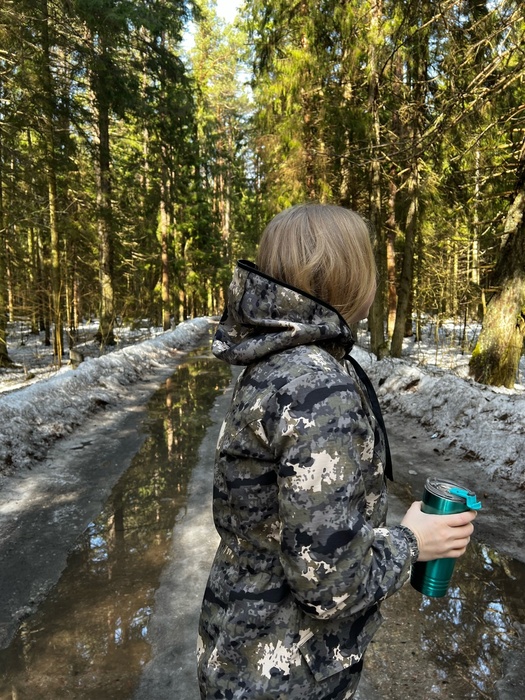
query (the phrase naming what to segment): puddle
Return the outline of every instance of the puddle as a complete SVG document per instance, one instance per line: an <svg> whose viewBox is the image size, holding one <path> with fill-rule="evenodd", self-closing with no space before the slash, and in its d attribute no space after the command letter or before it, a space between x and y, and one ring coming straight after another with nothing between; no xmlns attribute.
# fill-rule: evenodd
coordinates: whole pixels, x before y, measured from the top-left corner
<svg viewBox="0 0 525 700"><path fill-rule="evenodd" d="M485 693L490 697L494 682L500 677L503 654L517 641L515 623L525 623L522 592L525 587L525 565L501 556L495 551L484 545L474 543L459 566L448 596L448 600L422 599L420 610L424 615L427 638L421 647L427 652L436 654L443 676L459 674L467 683L462 697L479 697L480 693Z"/></svg>
<svg viewBox="0 0 525 700"><path fill-rule="evenodd" d="M507 557L480 543L471 542L466 554L457 562L448 595L442 598L431 598L423 596L408 585L398 594L385 602L383 609L386 620L368 654L366 667L373 682L382 690L388 688L388 700L405 700L409 698L475 700L494 697L494 683L502 676L502 665L506 653L517 646L517 626L525 624L525 612L522 593L525 588L525 565ZM522 697L521 688L515 698Z"/></svg>
<svg viewBox="0 0 525 700"><path fill-rule="evenodd" d="M68 559L67 569L38 612L23 622L14 642L0 656L0 700L126 700L131 698L150 655L148 631L156 589L171 545L171 537L177 520L184 517L188 485L215 396L230 382L231 373L225 364L201 355L184 364L149 403L148 437L127 473L121 478L99 518L91 524ZM408 586L383 605L386 622L369 649L366 662L367 674L388 700L405 700L409 698L459 700L493 698L493 684L500 676L503 656L516 640L515 624L525 624L522 592L525 588L525 566L479 543L471 543L467 555L458 561L448 597L440 599L425 598Z"/></svg>
<svg viewBox="0 0 525 700"><path fill-rule="evenodd" d="M217 394L228 385L231 375L228 365L201 355L179 367L176 373L151 400L146 430L148 436L129 469L115 487L102 513L88 528L69 557L67 566L59 582L36 613L23 622L13 643L0 654L0 700L41 700L72 698L86 700L123 700L131 697L150 652L147 636L155 593L171 544L171 536L177 519L183 518L188 484L197 458L199 446L208 424L208 413Z"/></svg>

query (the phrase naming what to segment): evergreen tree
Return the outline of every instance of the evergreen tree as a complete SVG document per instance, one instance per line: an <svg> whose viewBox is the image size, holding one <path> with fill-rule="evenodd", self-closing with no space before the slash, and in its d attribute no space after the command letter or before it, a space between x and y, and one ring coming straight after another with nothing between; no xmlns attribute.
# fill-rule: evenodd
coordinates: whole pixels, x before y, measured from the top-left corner
<svg viewBox="0 0 525 700"><path fill-rule="evenodd" d="M197 114L197 129L201 185L208 214L206 240L201 242L206 246L208 265L204 278L208 280L209 291L216 307L221 308L224 302L226 288L230 281L232 266L236 258L253 257L255 242L261 228L257 224L258 206L256 186L248 173L256 168L248 146L247 135L252 107L245 83L248 69L245 32L239 26L225 25L216 13L211 2L204 10L195 37L195 44L191 52L192 69L196 86Z"/></svg>

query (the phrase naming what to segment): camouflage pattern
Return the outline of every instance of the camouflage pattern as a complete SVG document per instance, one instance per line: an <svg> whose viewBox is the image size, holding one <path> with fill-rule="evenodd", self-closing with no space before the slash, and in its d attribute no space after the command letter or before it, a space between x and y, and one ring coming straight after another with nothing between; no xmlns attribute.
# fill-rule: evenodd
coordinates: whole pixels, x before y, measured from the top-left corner
<svg viewBox="0 0 525 700"><path fill-rule="evenodd" d="M221 539L204 596L199 631L198 666L201 697L207 700L340 700L352 698L359 679L364 651L381 622L380 601L398 590L407 580L411 563L408 543L401 528L385 528L386 496L384 440L354 369L342 358L353 344L350 328L332 307L263 275L247 263L240 262L231 285L227 307L214 341L214 354L232 363L247 365L240 376L218 441L213 498L214 520Z"/></svg>

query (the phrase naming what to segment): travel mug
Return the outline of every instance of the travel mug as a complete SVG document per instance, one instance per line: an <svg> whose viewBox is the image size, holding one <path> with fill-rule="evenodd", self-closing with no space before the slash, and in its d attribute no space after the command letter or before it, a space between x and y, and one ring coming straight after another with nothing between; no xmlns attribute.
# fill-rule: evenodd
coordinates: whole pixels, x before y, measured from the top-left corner
<svg viewBox="0 0 525 700"><path fill-rule="evenodd" d="M444 515L460 513L470 509L479 510L482 506L473 492L451 481L430 477L426 482L422 502L422 511L429 514ZM447 558L424 562L417 562L412 566L411 584L416 590L427 596L436 597L442 597L446 595L451 577L453 572L456 559L452 558Z"/></svg>

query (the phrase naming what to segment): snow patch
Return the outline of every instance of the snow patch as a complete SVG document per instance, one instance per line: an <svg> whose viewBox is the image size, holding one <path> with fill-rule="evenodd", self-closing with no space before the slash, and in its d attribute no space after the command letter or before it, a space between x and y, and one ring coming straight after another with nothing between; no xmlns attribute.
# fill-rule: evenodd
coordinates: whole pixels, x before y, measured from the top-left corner
<svg viewBox="0 0 525 700"><path fill-rule="evenodd" d="M180 324L173 330L136 345L118 350L98 358L89 358L75 369L65 368L48 379L44 379L23 389L3 394L0 399L0 471L32 466L32 461L43 459L52 443L70 433L90 416L105 407L118 405L126 388L146 377L148 373L160 368L168 368L173 362L175 350L189 350L202 341L210 327L210 318L197 318Z"/></svg>
<svg viewBox="0 0 525 700"><path fill-rule="evenodd" d="M426 426L447 446L456 446L462 451L465 458L477 463L490 475L506 478L520 485L525 486L525 393L519 385L513 390L486 386L437 367L413 365L409 359L397 359L389 358L377 361L373 355L360 348L355 348L352 353L365 368L375 387L381 404L388 410L402 412Z"/></svg>
<svg viewBox="0 0 525 700"><path fill-rule="evenodd" d="M472 461L474 468L482 468L490 475L503 477L521 486L525 486L525 357L520 364L519 382L513 390L489 387L477 383L468 377L469 354L463 350L465 336L471 345L480 329L474 325L464 329L450 324L430 325L423 341L416 343L409 339L405 341L402 360L389 358L379 361L366 349L367 335L362 332L352 353L370 375L382 404L389 411L398 411L418 421L431 430L439 448L445 450L452 446L460 450L464 458ZM175 350L187 350L198 345L210 328L211 318L198 318L180 324L177 328L135 345L129 345L99 358L88 358L74 370L66 366L47 379L33 379L34 384L13 391L12 376L8 371L0 378L0 420L0 471L30 466L34 460L43 459L51 443L71 432L90 416L105 407L120 405L128 388L158 368L170 368ZM20 334L21 347L12 352L14 360L21 351L29 368L33 371L35 357L29 359L31 337ZM37 360L42 364L35 370L50 373L51 360L44 361L43 350L39 347Z"/></svg>

